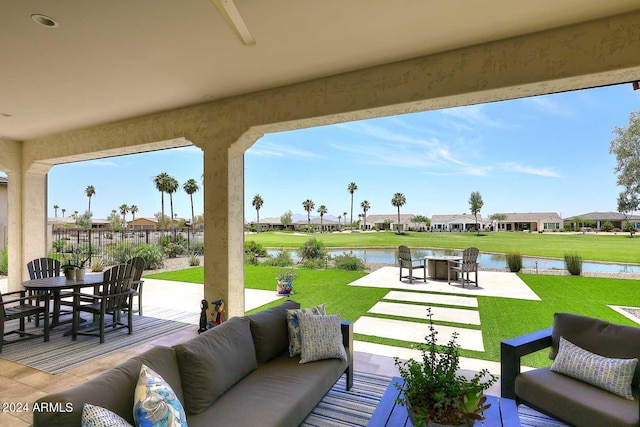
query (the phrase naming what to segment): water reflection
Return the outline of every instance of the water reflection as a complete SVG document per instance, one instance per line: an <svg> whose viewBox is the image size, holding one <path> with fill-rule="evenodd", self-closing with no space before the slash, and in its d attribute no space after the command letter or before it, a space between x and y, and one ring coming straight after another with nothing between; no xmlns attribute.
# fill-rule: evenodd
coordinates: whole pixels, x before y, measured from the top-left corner
<svg viewBox="0 0 640 427"><path fill-rule="evenodd" d="M365 262L372 263L396 265L397 260L397 250L387 249L351 249L347 250L329 250L328 253L331 257L345 253L351 253ZM608 263L583 262L583 271L602 272L629 273L640 273L640 266L636 265ZM537 270L558 269L565 269L564 260L560 259L536 258L523 256L523 268L535 270L537 262ZM482 268L488 268L503 269L507 267L505 254L490 254L480 253L478 260ZM412 249L412 255L417 258L429 256L450 255L461 255L461 251L446 249ZM292 258L296 261L300 260L297 252L291 250ZM268 253L273 256L277 254L280 250L269 250Z"/></svg>

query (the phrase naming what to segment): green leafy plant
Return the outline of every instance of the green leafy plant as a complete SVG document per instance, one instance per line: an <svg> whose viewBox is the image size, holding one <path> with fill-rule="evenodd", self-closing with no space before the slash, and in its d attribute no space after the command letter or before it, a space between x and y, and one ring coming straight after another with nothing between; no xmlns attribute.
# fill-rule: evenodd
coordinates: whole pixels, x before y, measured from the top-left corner
<svg viewBox="0 0 640 427"><path fill-rule="evenodd" d="M163 267L163 254L161 249L156 246L148 244L141 244L136 247L133 251L132 256L139 256L145 259L146 265L145 269L157 269Z"/></svg>
<svg viewBox="0 0 640 427"><path fill-rule="evenodd" d="M351 271L363 271L366 267L363 261L354 255L352 251L350 253L346 253L346 252L341 255L334 257L335 267L339 269Z"/></svg>
<svg viewBox="0 0 640 427"><path fill-rule="evenodd" d="M290 251L281 250L274 256L269 258L266 263L271 266L282 267L286 267L294 265Z"/></svg>
<svg viewBox="0 0 640 427"><path fill-rule="evenodd" d="M326 269L327 267L327 263L326 259L308 259L303 262L302 265L305 268L313 270L317 270Z"/></svg>
<svg viewBox="0 0 640 427"><path fill-rule="evenodd" d="M251 253L245 253L244 256L244 263L250 265L259 265L258 259L255 254Z"/></svg>
<svg viewBox="0 0 640 427"><path fill-rule="evenodd" d="M565 253L564 256L565 266L568 271L571 275L580 275L582 271L582 266L583 260L581 256L577 253Z"/></svg>
<svg viewBox="0 0 640 427"><path fill-rule="evenodd" d="M251 253L258 257L265 257L267 256L267 252L263 247L262 245L252 240L249 240L245 241L244 246L245 253Z"/></svg>
<svg viewBox="0 0 640 427"><path fill-rule="evenodd" d="M5 250L0 250L0 274L3 275L7 275L8 273L8 249L3 249Z"/></svg>
<svg viewBox="0 0 640 427"><path fill-rule="evenodd" d="M505 255L508 267L511 272L519 272L522 268L523 264L522 263L522 256L519 251L513 250Z"/></svg>
<svg viewBox="0 0 640 427"><path fill-rule="evenodd" d="M189 255L189 265L192 266L199 266L200 264L200 260L196 251L191 251Z"/></svg>
<svg viewBox="0 0 640 427"><path fill-rule="evenodd" d="M602 224L601 229L604 232L609 232L613 231L614 227L611 221L606 221Z"/></svg>
<svg viewBox="0 0 640 427"><path fill-rule="evenodd" d="M176 243L169 243L164 246L164 253L170 258L174 258L185 253L185 248L183 245Z"/></svg>
<svg viewBox="0 0 640 427"><path fill-rule="evenodd" d="M299 275L294 271L293 267L288 269L281 269L276 277L276 280L280 282L291 282L296 279Z"/></svg>
<svg viewBox="0 0 640 427"><path fill-rule="evenodd" d="M111 245L110 250L110 254L111 262L114 264L124 263L130 259L133 255L134 248L132 242L119 242Z"/></svg>
<svg viewBox="0 0 640 427"><path fill-rule="evenodd" d="M91 271L94 272L102 272L104 268L104 267L102 259L98 258L99 259L94 259L91 265Z"/></svg>
<svg viewBox="0 0 640 427"><path fill-rule="evenodd" d="M326 252L324 248L324 244L319 240L314 237L309 239L308 239L298 251L299 254L302 260L323 258L326 256Z"/></svg>
<svg viewBox="0 0 640 427"><path fill-rule="evenodd" d="M490 406L485 404L486 398L481 394L498 380L496 376L483 369L470 379L458 374L459 362L459 346L456 341L458 333L453 333L451 340L441 348L437 345L436 339L437 333L433 325L431 308L427 308L429 320L429 332L425 338L427 343L418 345L422 355L422 361L411 359L404 361L394 358L404 382L402 385L396 383L396 387L404 393L404 399L400 397L396 399L396 403L408 406L410 416L414 417L413 424L419 426L423 423L432 422L442 424L457 425L464 424L470 421L483 419L481 412Z"/></svg>

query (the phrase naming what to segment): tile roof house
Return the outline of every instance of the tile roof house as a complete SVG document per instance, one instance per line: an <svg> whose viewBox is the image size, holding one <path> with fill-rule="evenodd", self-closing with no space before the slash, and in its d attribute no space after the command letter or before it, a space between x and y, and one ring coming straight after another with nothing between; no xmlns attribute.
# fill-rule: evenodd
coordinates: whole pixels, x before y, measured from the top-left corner
<svg viewBox="0 0 640 427"><path fill-rule="evenodd" d="M436 231L476 231L476 217L471 214L447 214L445 215L433 215L431 219L431 230ZM477 219L477 224L480 230L484 230L491 226L491 221L487 219L482 218L481 214L478 214Z"/></svg>
<svg viewBox="0 0 640 427"><path fill-rule="evenodd" d="M614 228L624 229L624 221L628 220L635 229L640 228L640 216L636 215L631 215L626 219L622 213L616 212L592 212L570 217L564 219L564 226L569 226L575 228L581 228L584 226L593 226L596 230L600 230L602 226L605 222L611 222Z"/></svg>
<svg viewBox="0 0 640 427"><path fill-rule="evenodd" d="M534 213L504 213L506 219L499 221L496 225L496 231L551 231L562 228L563 222L562 218L555 212L538 212Z"/></svg>
<svg viewBox="0 0 640 427"><path fill-rule="evenodd" d="M366 230L385 230L398 231L398 214L372 214L366 216ZM423 231L427 229L424 223L413 222L412 219L416 216L413 214L400 214L400 231ZM364 221L360 221L361 229L365 229Z"/></svg>

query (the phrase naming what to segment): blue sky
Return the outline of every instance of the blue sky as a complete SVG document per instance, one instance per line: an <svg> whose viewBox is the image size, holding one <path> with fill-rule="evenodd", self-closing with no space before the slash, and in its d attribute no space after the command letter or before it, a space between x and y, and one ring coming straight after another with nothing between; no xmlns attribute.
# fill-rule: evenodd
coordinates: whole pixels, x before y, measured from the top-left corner
<svg viewBox="0 0 640 427"><path fill-rule="evenodd" d="M245 154L245 213L247 221L255 220L256 214L250 202L257 192L265 199L259 217L279 216L286 211L303 214L302 202L307 199L327 206L329 215L337 216L350 210L350 196L346 186L353 181L359 186L354 196L354 217L359 213L361 200L368 200L371 206L369 214L395 213L390 200L396 191L405 194L407 202L400 212L427 215L469 212L468 198L472 191L479 191L484 199L483 216L498 212L556 212L565 217L596 211L615 211L618 192L614 172L615 158L607 152L614 127L627 125L630 112L640 110L640 91L633 91L630 84L413 114L265 135ZM203 170L202 152L194 147L185 148L56 166L49 172L49 213L53 216L53 204L65 207L67 216L75 210L82 212L87 208L86 185L92 185L97 189L91 205L95 217L103 218L123 203L139 206L138 218L160 212L160 195L153 186L153 176L165 171L182 183L191 177L199 181ZM174 195L174 210L181 218L190 216L189 197L181 191ZM202 190L194 196L196 214L203 213Z"/></svg>

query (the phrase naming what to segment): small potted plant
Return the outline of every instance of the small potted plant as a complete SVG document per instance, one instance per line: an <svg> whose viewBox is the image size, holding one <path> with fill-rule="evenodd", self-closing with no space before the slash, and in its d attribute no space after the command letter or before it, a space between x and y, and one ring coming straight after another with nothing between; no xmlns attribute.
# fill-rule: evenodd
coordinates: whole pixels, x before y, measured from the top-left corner
<svg viewBox="0 0 640 427"><path fill-rule="evenodd" d="M84 269L85 263L90 259L87 256L83 261L81 258L82 250L79 248L72 252L75 254L67 263L61 266L67 280L84 280L85 271Z"/></svg>
<svg viewBox="0 0 640 427"><path fill-rule="evenodd" d="M298 276L292 268L280 270L276 277L277 283L277 295L288 295L292 293L292 283Z"/></svg>
<svg viewBox="0 0 640 427"><path fill-rule="evenodd" d="M404 361L394 358L405 384L396 383L396 387L402 392L402 397L397 398L396 402L407 407L410 419L415 427L456 426L471 426L475 421L484 419L481 412L488 408L483 392L496 382L497 377L484 369L470 379L458 374L459 362L459 346L456 342L458 334L454 333L446 346L439 347L436 343L437 332L433 326L431 308L428 308L429 326L429 334L425 337L426 343L418 346L422 354L422 361L411 359Z"/></svg>

